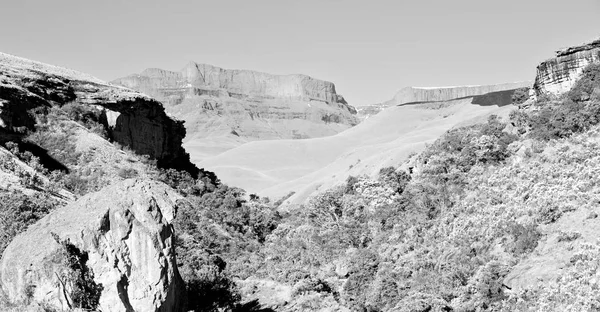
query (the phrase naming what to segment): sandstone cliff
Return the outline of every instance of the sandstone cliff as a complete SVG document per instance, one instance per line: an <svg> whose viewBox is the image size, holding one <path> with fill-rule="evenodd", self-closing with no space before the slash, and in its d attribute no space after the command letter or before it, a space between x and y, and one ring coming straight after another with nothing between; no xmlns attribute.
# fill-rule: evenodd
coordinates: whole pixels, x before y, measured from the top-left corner
<svg viewBox="0 0 600 312"><path fill-rule="evenodd" d="M158 160L159 165L165 167L190 168L189 157L181 145L186 132L182 121L176 120L168 116L159 102L147 96L126 88L114 86L82 73L5 54L0 53L0 140L12 139L19 134L35 129L36 120L52 106L65 104L73 101L99 107L104 113L106 126L111 139L123 145L129 146L138 153L148 155Z"/></svg>
<svg viewBox="0 0 600 312"><path fill-rule="evenodd" d="M161 183L127 180L96 193L89 194L70 204L51 213L33 225L25 232L14 239L4 251L0 265L0 287L13 303L36 302L60 310L70 308L76 295L76 286L68 264L68 257L74 254L65 254L64 247L59 241L68 243L70 248L83 264L81 271L88 270L93 277L93 282L101 291L97 308L102 311L180 311L182 303L177 297L183 293L183 283L179 275L175 258L173 227L171 223L175 216L179 197L174 190Z"/></svg>
<svg viewBox="0 0 600 312"><path fill-rule="evenodd" d="M305 75L276 75L246 70L229 70L209 65L191 62L180 71L176 72L159 69L148 69L139 74L117 79L113 83L137 90L153 97L162 102L169 113L184 120L186 128L189 134L186 142L193 146L204 146L204 151L213 149L218 153L247 141L267 139L293 139L329 136L340 132L358 123L355 109L346 103L343 97L337 93L333 83L316 79ZM220 137L219 142L231 142L219 147L210 146L215 137Z"/></svg>
<svg viewBox="0 0 600 312"><path fill-rule="evenodd" d="M562 50L556 52L556 57L542 62L537 68L537 73L534 86L537 95L546 94L560 94L569 91L582 73L584 68L590 64L600 62L600 40L596 40L591 43L573 47Z"/></svg>
<svg viewBox="0 0 600 312"><path fill-rule="evenodd" d="M407 87L400 90L391 101L390 105L398 105L412 103L445 101L482 95L488 93L516 89L531 86L531 82L517 82L515 83L509 83L492 85L470 86L440 87Z"/></svg>

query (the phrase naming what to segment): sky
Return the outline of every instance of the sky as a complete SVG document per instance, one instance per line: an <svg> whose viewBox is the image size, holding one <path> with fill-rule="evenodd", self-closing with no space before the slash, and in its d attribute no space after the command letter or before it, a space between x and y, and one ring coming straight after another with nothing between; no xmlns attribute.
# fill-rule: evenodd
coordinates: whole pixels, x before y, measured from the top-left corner
<svg viewBox="0 0 600 312"><path fill-rule="evenodd" d="M391 99L398 90L407 86L443 86L493 84L534 79L537 64L553 56L558 49L591 41L600 37L600 0L452 0L389 1L385 0L354 1L328 0L213 0L157 1L153 0L103 1L79 0L1 0L0 5L0 51L85 72L107 81L139 72L150 67L178 71L191 61L232 69L248 69L276 74L302 74L334 82L338 93L342 94L351 105L357 106L378 103Z"/></svg>

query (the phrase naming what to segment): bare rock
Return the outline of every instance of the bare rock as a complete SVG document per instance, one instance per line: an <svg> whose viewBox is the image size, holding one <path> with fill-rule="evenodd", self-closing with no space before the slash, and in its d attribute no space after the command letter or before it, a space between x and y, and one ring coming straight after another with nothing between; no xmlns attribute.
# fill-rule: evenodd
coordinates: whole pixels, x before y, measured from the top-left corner
<svg viewBox="0 0 600 312"><path fill-rule="evenodd" d="M321 137L336 134L351 127L359 122L354 107L350 106L341 95L337 94L334 83L302 75L275 75L247 70L229 70L210 65L191 62L180 71L168 71L160 69L148 69L139 74L117 79L113 83L137 90L157 99L163 103L170 114L185 121L186 130L189 134L187 141L195 141L192 145L210 145L215 137L223 137L220 141L241 142L268 139L295 139ZM193 154L193 149L188 149Z"/></svg>
<svg viewBox="0 0 600 312"><path fill-rule="evenodd" d="M527 82L520 82L490 85L466 86L440 87L407 87L402 89L397 93L392 101L394 105L413 103L445 101L482 95L493 92L512 90L531 86L531 82L525 81Z"/></svg>
<svg viewBox="0 0 600 312"><path fill-rule="evenodd" d="M538 65L534 88L538 96L544 94L552 94L557 95L569 91L581 75L585 67L591 64L600 62L600 40L596 40L588 44L572 47L562 50L556 52L556 57L547 60Z"/></svg>
<svg viewBox="0 0 600 312"><path fill-rule="evenodd" d="M183 283L177 269L173 242L174 238L172 221L175 216L179 197L174 190L159 182L134 180L127 180L94 193L89 194L72 203L49 214L13 240L4 252L0 264L0 287L10 301L21 304L31 301L61 310L71 308L75 288L69 276L70 268L65 265L63 246L56 241L67 242L85 258L84 265L93 275L93 282L101 288L98 309L105 311L180 311L182 307Z"/></svg>

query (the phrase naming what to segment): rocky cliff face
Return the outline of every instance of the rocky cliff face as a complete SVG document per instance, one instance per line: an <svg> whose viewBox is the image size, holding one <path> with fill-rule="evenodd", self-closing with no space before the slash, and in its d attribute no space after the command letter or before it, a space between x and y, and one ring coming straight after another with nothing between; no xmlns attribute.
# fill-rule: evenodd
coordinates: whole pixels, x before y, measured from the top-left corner
<svg viewBox="0 0 600 312"><path fill-rule="evenodd" d="M114 82L132 89L140 90L153 94L159 91L158 96L163 93L156 89L183 88L196 88L201 89L208 93L224 95L228 93L234 95L239 95L309 101L309 100L322 101L331 104L346 104L343 98L337 94L333 83L316 79L305 75L275 75L247 70L229 70L206 64L199 64L191 62L179 72L173 72L160 69L148 69L137 75L133 75L115 80Z"/></svg>
<svg viewBox="0 0 600 312"><path fill-rule="evenodd" d="M0 265L0 287L13 303L32 301L45 304L61 311L71 307L76 297L77 286L69 264L69 256L78 255L83 264L81 269L90 272L96 289L100 289L98 311L181 311L182 302L176 298L184 292L183 283L176 267L173 227L171 223L175 216L179 197L174 190L161 183L127 180L96 193L89 194L72 203L51 213L33 225L24 233L16 237L4 251ZM68 242L70 252L65 253L64 244L58 242Z"/></svg>
<svg viewBox="0 0 600 312"><path fill-rule="evenodd" d="M591 43L579 46L572 47L562 50L556 52L556 57L542 62L537 68L537 73L534 86L537 95L546 94L560 94L569 91L574 84L581 75L584 68L590 64L600 62L600 40L596 40Z"/></svg>
<svg viewBox="0 0 600 312"><path fill-rule="evenodd" d="M139 74L117 79L113 83L137 90L156 98L164 104L169 113L184 120L189 136L189 140L209 140L216 137L235 137L247 140L308 138L332 135L342 131L358 123L355 109L346 103L343 97L337 93L333 83L316 79L303 75L274 75L246 70L229 70L209 65L191 62L178 72L155 69L148 69ZM205 143L189 142L197 145Z"/></svg>
<svg viewBox="0 0 600 312"><path fill-rule="evenodd" d="M482 95L488 93L516 89L531 86L531 82L518 82L514 83L510 83L493 85L471 86L441 87L407 87L402 89L397 93L392 101L391 105L398 105L410 103L445 101Z"/></svg>
<svg viewBox="0 0 600 312"><path fill-rule="evenodd" d="M65 104L73 101L98 107L103 110L109 135L114 141L130 147L137 152L156 158L161 166L183 168L188 167L189 157L182 147L182 141L186 133L182 122L169 117L160 103L147 96L125 88L110 85L93 77L74 71L17 57L11 55L0 53L0 139L35 129L36 120L52 106Z"/></svg>

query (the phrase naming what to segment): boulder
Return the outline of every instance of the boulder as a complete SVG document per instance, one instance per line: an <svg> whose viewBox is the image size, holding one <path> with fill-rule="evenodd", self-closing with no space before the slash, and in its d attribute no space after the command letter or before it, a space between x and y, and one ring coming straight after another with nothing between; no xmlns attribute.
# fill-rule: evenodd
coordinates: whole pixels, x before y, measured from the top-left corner
<svg viewBox="0 0 600 312"><path fill-rule="evenodd" d="M174 233L172 224L180 197L175 191L163 183L131 179L108 187L98 192L89 194L64 207L59 208L40 220L13 240L3 253L0 265L0 287L10 302L17 304L35 303L61 310L74 307L78 290L73 277L73 267L67 264L74 255L80 264L79 273L88 271L88 287L98 292L87 296L99 295L96 308L102 311L177 311L182 310L184 286L177 269L174 245Z"/></svg>

